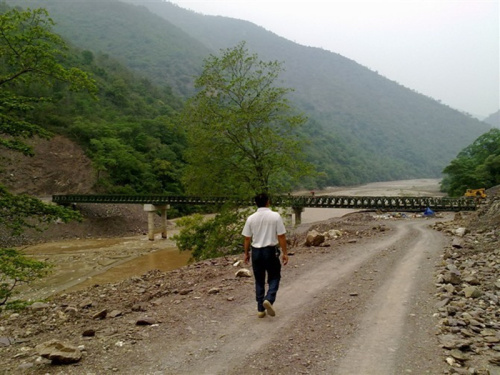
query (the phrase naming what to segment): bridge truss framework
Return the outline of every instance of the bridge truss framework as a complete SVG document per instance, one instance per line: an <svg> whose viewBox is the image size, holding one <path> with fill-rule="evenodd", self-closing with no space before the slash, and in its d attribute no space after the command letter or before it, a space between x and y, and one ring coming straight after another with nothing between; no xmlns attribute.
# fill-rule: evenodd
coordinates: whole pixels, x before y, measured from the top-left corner
<svg viewBox="0 0 500 375"><path fill-rule="evenodd" d="M367 209L408 212L420 212L428 208L437 211L468 211L477 209L477 201L473 198L420 197L372 196L365 197L357 196L334 196L328 195L304 196L280 195L272 197L272 204L276 206L292 207L340 208ZM254 206L253 199L242 199L227 197L204 197L157 195L53 195L52 201L59 204L84 203L99 203L132 204L175 205L179 204L200 205L220 205L226 203L233 203L240 206Z"/></svg>
<svg viewBox="0 0 500 375"><path fill-rule="evenodd" d="M428 208L434 211L458 211L475 210L477 202L472 198L415 197L400 197L380 196L376 197L340 196L303 196L281 195L271 197L273 205L292 209L295 215L295 225L300 224L302 211L307 207L324 208L336 208L406 212L422 212ZM155 234L160 232L163 238L167 238L167 211L170 206L183 204L196 205L219 205L230 203L243 207L254 206L253 199L243 199L227 197L204 197L157 195L91 195L54 195L51 200L58 204L96 203L119 204L143 204L145 210L148 214L148 236L150 240L154 240ZM161 213L161 227L157 229L154 225L156 212Z"/></svg>

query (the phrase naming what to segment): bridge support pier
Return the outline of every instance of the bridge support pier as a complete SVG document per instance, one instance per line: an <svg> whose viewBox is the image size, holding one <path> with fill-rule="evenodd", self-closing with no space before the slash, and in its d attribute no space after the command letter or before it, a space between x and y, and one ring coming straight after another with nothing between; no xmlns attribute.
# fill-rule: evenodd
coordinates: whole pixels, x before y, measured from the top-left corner
<svg viewBox="0 0 500 375"><path fill-rule="evenodd" d="M301 223L301 214L304 210L304 207L299 207L295 206L297 207L292 207L293 210L295 215L295 226L300 225Z"/></svg>
<svg viewBox="0 0 500 375"><path fill-rule="evenodd" d="M171 207L168 205L162 205L144 204L144 209L148 214L148 239L154 242L155 234L160 232L163 238L167 238L167 209ZM161 222L159 228L155 228L155 216L157 211L160 211L161 215Z"/></svg>

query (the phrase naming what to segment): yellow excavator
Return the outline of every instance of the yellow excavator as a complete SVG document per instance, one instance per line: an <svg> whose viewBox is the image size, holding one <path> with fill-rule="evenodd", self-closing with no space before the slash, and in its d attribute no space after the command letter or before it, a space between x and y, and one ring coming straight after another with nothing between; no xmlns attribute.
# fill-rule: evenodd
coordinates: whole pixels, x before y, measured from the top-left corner
<svg viewBox="0 0 500 375"><path fill-rule="evenodd" d="M481 189L467 189L464 195L466 197L482 198L486 198L487 196L484 188L479 188Z"/></svg>

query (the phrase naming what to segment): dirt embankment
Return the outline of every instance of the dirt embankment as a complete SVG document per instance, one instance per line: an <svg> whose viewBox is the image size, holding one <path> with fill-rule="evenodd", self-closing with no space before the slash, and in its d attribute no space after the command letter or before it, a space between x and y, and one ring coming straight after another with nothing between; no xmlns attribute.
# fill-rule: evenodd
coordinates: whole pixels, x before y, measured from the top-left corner
<svg viewBox="0 0 500 375"><path fill-rule="evenodd" d="M12 193L19 194L23 193L42 198L49 197L54 194L66 194L70 193L79 194L91 193L96 181L96 177L90 160L78 145L62 136L56 136L49 140L35 139L27 142L34 147L35 157L24 156L20 153L2 150L0 162L0 183L6 186Z"/></svg>

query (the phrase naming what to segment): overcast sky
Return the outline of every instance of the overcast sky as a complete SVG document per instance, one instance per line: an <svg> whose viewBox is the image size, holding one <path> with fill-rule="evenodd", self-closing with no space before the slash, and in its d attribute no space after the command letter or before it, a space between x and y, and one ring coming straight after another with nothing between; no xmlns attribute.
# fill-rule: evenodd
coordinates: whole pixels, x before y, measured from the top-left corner
<svg viewBox="0 0 500 375"><path fill-rule="evenodd" d="M499 0L308 0L301 1L269 0L167 0L184 8L204 14L226 16L250 21L294 42L308 46L318 47L338 53L359 63L390 79L457 109L482 118L500 109L500 44L499 26L500 20Z"/></svg>

